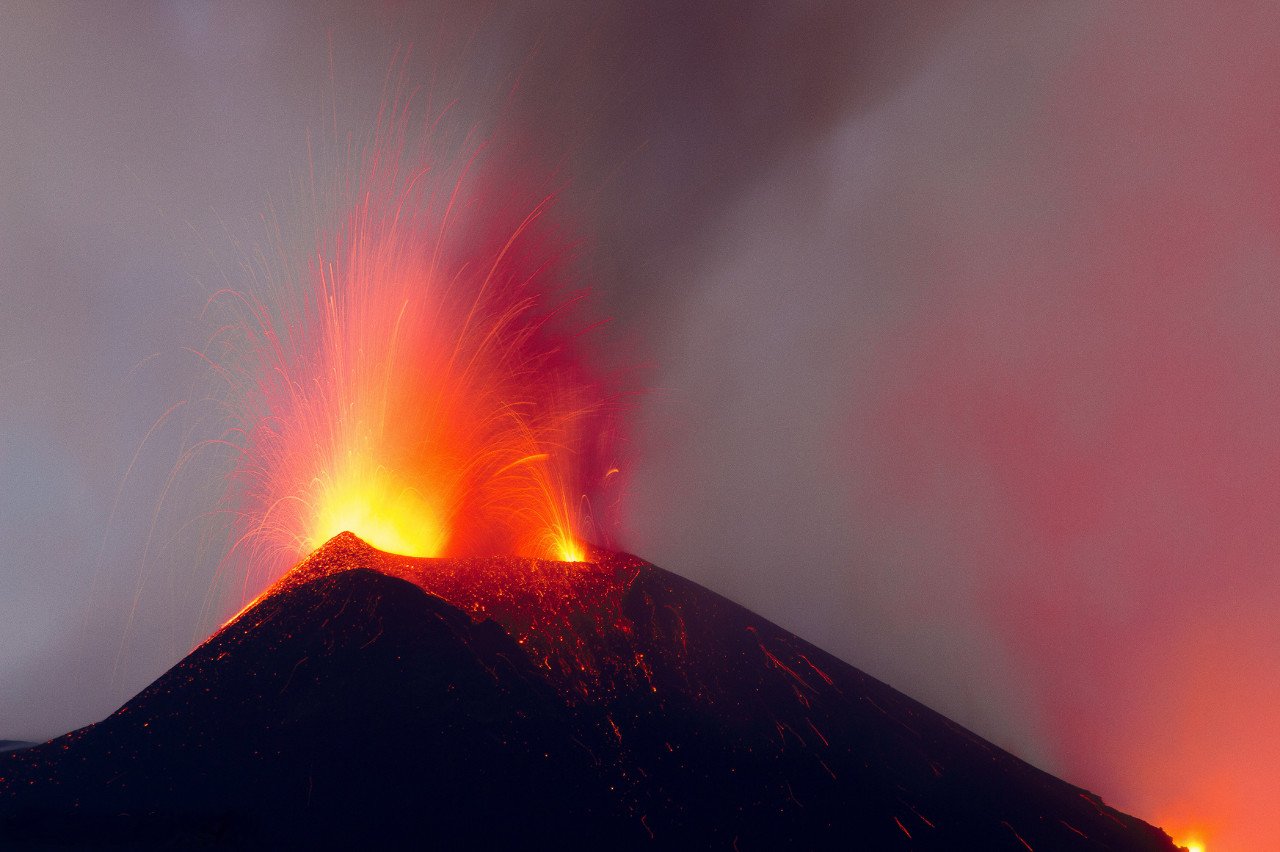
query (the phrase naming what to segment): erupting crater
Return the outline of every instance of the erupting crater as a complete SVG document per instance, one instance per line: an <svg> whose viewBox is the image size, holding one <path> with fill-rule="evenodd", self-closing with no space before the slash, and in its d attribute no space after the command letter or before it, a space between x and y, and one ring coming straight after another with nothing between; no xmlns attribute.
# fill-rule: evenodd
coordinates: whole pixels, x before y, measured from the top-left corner
<svg viewBox="0 0 1280 852"><path fill-rule="evenodd" d="M623 598L649 564L633 556L583 547L584 561L562 561L512 556L456 558L411 557L378 550L351 532L342 532L282 576L223 629L253 630L257 603L341 572L365 569L403 580L467 613L475 621L491 620L502 626L559 685L580 696L615 687L618 679L632 682L637 658L626 639L634 632L632 622L623 615Z"/></svg>

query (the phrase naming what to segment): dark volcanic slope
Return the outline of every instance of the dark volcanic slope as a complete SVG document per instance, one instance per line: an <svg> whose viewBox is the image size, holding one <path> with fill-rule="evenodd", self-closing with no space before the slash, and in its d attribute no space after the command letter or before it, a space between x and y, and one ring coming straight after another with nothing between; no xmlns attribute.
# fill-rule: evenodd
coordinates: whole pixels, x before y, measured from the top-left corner
<svg viewBox="0 0 1280 852"><path fill-rule="evenodd" d="M251 615L202 646L107 720L0 762L4 783L0 836L12 840L57 840L75 846L112 840L181 846L211 842L297 848L312 844L365 848L401 839L481 846L515 844L523 838L558 835L567 820L586 838L644 830L614 817L618 809L600 785L586 750L573 742L571 714L511 639L494 622L475 624L467 615L405 582L364 569L321 579L261 602Z"/></svg>
<svg viewBox="0 0 1280 852"><path fill-rule="evenodd" d="M588 567L509 560L410 560L377 553L349 535L327 545L258 603L109 719L45 745L0 756L0 840L81 844L113 841L185 846L205 842L262 846L519 846L622 847L1054 850L1061 849L1174 850L1165 834L1020 761L888 687L717 595L636 559L609 556Z"/></svg>

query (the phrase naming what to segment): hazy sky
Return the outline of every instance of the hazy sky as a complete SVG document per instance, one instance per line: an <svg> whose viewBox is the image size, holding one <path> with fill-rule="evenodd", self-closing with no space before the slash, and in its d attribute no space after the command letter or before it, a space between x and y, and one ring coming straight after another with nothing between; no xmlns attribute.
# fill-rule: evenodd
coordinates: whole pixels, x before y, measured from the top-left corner
<svg viewBox="0 0 1280 852"><path fill-rule="evenodd" d="M0 737L45 738L104 716L184 654L220 616L211 573L227 543L217 507L224 467L202 456L165 491L179 453L217 428L197 401L206 371L188 351L210 332L200 312L214 289L239 285L268 209L287 221L307 166L307 144L338 119L366 133L398 46L412 45L409 81L438 99L456 99L456 120L521 143L529 170L554 175L560 220L574 231L613 359L641 366L619 545L742 602L1021 755L1176 833L1200 828L1226 849L1276 846L1280 743L1271 717L1280 697L1280 167L1280 15L1267 4L618 3L523 4L0 3L0 673Z"/></svg>

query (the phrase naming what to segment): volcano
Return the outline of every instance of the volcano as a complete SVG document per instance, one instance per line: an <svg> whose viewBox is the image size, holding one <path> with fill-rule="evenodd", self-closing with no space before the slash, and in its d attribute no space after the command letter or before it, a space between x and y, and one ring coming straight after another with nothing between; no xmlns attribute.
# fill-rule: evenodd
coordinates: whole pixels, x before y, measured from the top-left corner
<svg viewBox="0 0 1280 852"><path fill-rule="evenodd" d="M16 845L79 847L92 845L388 848L521 847L801 849L1175 850L1165 833L1008 754L915 701L717 594L629 555L596 551L585 564L518 559L415 559L383 553L344 532L303 561L218 632L106 720L37 746L0 754L0 837Z"/></svg>

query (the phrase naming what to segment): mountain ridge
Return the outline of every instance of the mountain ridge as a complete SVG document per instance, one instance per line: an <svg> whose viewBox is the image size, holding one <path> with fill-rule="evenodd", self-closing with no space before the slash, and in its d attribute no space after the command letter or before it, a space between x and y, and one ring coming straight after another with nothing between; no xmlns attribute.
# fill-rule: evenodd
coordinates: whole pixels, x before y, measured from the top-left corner
<svg viewBox="0 0 1280 852"><path fill-rule="evenodd" d="M32 749L0 757L0 831L30 842L67 837L53 823L81 827L80 839L107 835L147 843L168 833L229 845L423 840L638 847L673 843L724 848L847 848L852 838L874 849L1175 849L1165 834L1003 751L911 699L730 601L632 556L598 553L590 565L509 559L413 560L375 551L351 535L324 546L107 720ZM379 815L356 832L329 816L357 813Z"/></svg>

